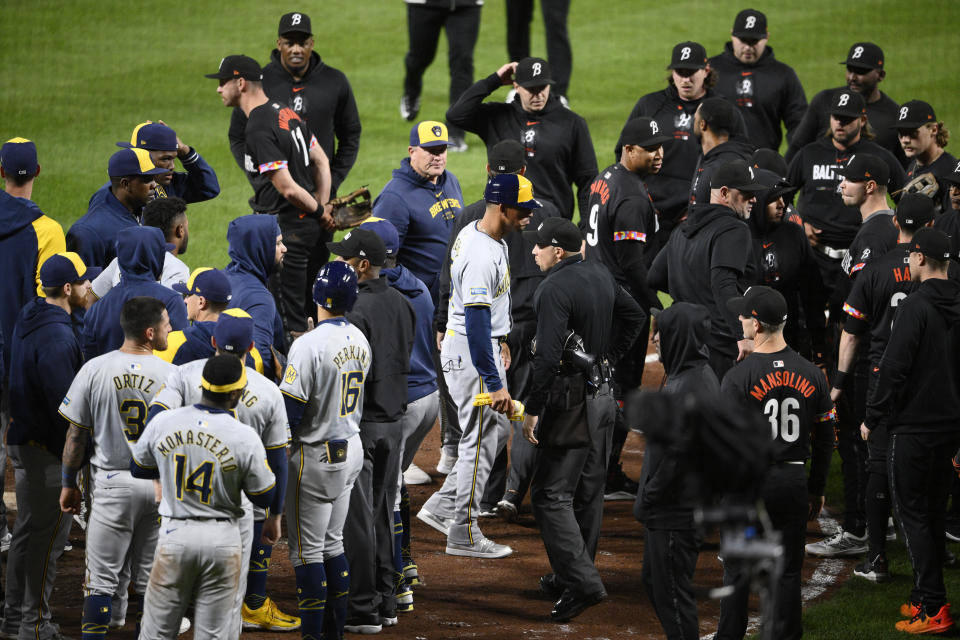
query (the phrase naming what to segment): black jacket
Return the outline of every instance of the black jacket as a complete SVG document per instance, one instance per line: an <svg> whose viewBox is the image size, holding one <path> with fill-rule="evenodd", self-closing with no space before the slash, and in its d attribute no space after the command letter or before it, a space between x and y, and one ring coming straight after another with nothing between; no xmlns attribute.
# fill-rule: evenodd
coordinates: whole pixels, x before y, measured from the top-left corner
<svg viewBox="0 0 960 640"><path fill-rule="evenodd" d="M804 90L794 70L788 65L777 60L772 47L767 46L763 54L755 64L744 64L734 56L731 43L727 42L723 53L710 58L710 65L718 74L717 92L738 105L746 123L750 142L756 147L778 151L782 140L781 121L785 124L789 137L801 121L807 108L807 102Z"/></svg>
<svg viewBox="0 0 960 640"><path fill-rule="evenodd" d="M527 414L541 416L553 380L561 360L564 337L569 329L582 337L586 351L599 359L606 358L613 364L633 345L646 321L646 315L630 295L618 285L606 268L597 262L586 261L579 254L566 258L551 268L535 293L534 306L537 316L537 347L534 355L531 390L526 406Z"/></svg>
<svg viewBox="0 0 960 640"><path fill-rule="evenodd" d="M709 204L712 176L717 168L738 159L748 162L755 149L754 145L741 139L731 139L717 145L705 154L698 156L696 167L692 175L689 206Z"/></svg>
<svg viewBox="0 0 960 640"><path fill-rule="evenodd" d="M526 148L526 177L533 183L535 198L551 200L565 218L572 219L574 211L573 183L577 186L577 197L581 218L587 215L588 186L598 172L594 148L586 121L579 115L562 105L557 97L551 96L543 110L537 113L529 113L523 110L519 97L509 104L498 101L482 102L486 97L503 85L495 73L470 86L446 113L448 123L479 135L489 149L501 140L512 139L520 141Z"/></svg>
<svg viewBox="0 0 960 640"><path fill-rule="evenodd" d="M956 432L960 427L960 321L960 283L954 280L928 279L899 303L890 336L876 373L877 378L868 395L865 422L871 430L885 425L890 432L911 433Z"/></svg>
<svg viewBox="0 0 960 640"><path fill-rule="evenodd" d="M333 192L344 180L357 159L361 132L361 126L357 105L348 80L342 72L325 64L316 52L312 52L307 71L300 82L295 82L293 77L281 64L279 51L275 49L271 54L271 61L263 69L263 88L268 97L288 106L304 118L308 128L317 139L330 161ZM244 167L244 133L247 119L242 110L235 108L232 115L229 133L231 150L239 166Z"/></svg>
<svg viewBox="0 0 960 640"><path fill-rule="evenodd" d="M385 275L375 279L359 283L359 295L353 309L346 314L348 321L360 329L370 343L372 354L371 367L366 380L362 422L390 422L400 420L406 408L407 398L407 378L410 371L410 359L415 335L416 317L415 311L404 295L389 286Z"/></svg>
<svg viewBox="0 0 960 640"><path fill-rule="evenodd" d="M681 395L690 393L718 395L721 387L708 361L708 350L705 341L710 329L710 318L706 309L699 305L677 302L658 314L655 321L659 336L660 358L668 378L662 392ZM689 480L692 474L688 466L689 458L658 443L648 441L639 483L640 487L634 509L634 515L650 529L690 529L694 528L693 511L699 500L694 483Z"/></svg>

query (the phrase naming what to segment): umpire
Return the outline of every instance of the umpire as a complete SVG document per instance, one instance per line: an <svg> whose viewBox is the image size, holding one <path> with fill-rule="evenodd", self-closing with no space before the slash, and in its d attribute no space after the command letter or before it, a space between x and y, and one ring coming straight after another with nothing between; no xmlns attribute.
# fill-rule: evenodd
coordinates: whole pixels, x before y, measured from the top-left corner
<svg viewBox="0 0 960 640"><path fill-rule="evenodd" d="M617 284L606 268L594 261L584 261L580 251L582 238L575 224L562 218L551 218L523 234L535 244L533 254L541 270L548 272L533 298L537 314L536 349L533 362L533 379L524 426L525 438L542 449L540 461L532 481L532 506L554 573L540 578L541 591L557 598L550 617L557 622L568 621L607 596L594 562L602 517L604 484L616 409L610 385L610 362L615 362L632 346L647 318L635 300ZM573 357L569 348L572 332L583 339L579 358ZM544 423L537 429L541 415Z"/></svg>

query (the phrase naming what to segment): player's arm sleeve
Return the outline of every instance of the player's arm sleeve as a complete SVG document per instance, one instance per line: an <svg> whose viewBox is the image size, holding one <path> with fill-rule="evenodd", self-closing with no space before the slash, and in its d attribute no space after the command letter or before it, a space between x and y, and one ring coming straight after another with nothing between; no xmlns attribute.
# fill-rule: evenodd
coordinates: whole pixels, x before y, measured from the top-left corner
<svg viewBox="0 0 960 640"><path fill-rule="evenodd" d="M642 301L646 310L657 305L658 301L648 282L648 274L644 258L648 236L640 214L641 208L644 204L640 197L624 199L614 212L615 218L613 244L617 261L626 277L629 288L636 298Z"/></svg>
<svg viewBox="0 0 960 640"><path fill-rule="evenodd" d="M864 422L870 430L889 424L891 415L895 414L898 408L903 394L909 387L907 380L924 328L918 308L919 304L913 304L909 295L898 307L888 343L880 362L876 383L868 392Z"/></svg>
<svg viewBox="0 0 960 640"><path fill-rule="evenodd" d="M788 141L792 138L792 134L799 126L802 121L808 106L806 95L800 80L792 69L785 69L786 74L785 81L785 87L781 107L782 118L787 130Z"/></svg>
<svg viewBox="0 0 960 640"><path fill-rule="evenodd" d="M545 408L556 370L562 358L563 340L567 327L570 310L570 301L558 286L547 286L539 287L535 308L537 316L536 341L537 347L533 358L532 369L531 386L526 405L526 411L529 415L540 416Z"/></svg>
<svg viewBox="0 0 960 640"><path fill-rule="evenodd" d="M402 198L396 194L388 191L389 192L383 192L375 199L372 211L372 216L382 218L392 223L397 230L399 238L399 246L403 246L408 229L410 216L408 207Z"/></svg>
<svg viewBox="0 0 960 640"><path fill-rule="evenodd" d="M283 513L284 501L285 494L288 476L287 455L285 446L278 448L266 449L266 456L268 464L275 477L276 485L272 500L269 506L271 514L276 515Z"/></svg>
<svg viewBox="0 0 960 640"><path fill-rule="evenodd" d="M220 186L215 171L198 153L194 148L190 147L188 155L180 161L187 173L173 173L174 192L179 194L188 203L200 202L210 200L220 194Z"/></svg>
<svg viewBox="0 0 960 640"><path fill-rule="evenodd" d="M264 447L257 436L251 431L248 438L244 444L248 443L249 451L246 455L246 461L243 480L243 490L254 505L265 509L270 508L273 503L274 496L277 485L277 478L271 470Z"/></svg>
<svg viewBox="0 0 960 640"><path fill-rule="evenodd" d="M159 479L159 473L157 463L153 451L152 443L154 427L148 424L138 440L134 443L130 443L131 453L131 459L130 466L131 474L135 477L145 479Z"/></svg>
<svg viewBox="0 0 960 640"><path fill-rule="evenodd" d="M469 349L472 362L482 379L487 391L493 392L498 391L503 387L494 359L491 338L491 310L489 305L472 304L465 307L465 323Z"/></svg>
<svg viewBox="0 0 960 640"><path fill-rule="evenodd" d="M652 264L647 276L647 283L652 291L662 291L667 292L669 287L668 270L667 246L664 246L658 253Z"/></svg>
<svg viewBox="0 0 960 640"><path fill-rule="evenodd" d="M348 81L344 75L342 82L340 96L334 118L334 131L337 143L335 152L331 162L331 175L334 191L340 186L355 163L358 155L362 127L354 95Z"/></svg>
<svg viewBox="0 0 960 640"><path fill-rule="evenodd" d="M91 291L98 300L103 298L113 287L113 280L119 268L117 258L114 258L91 283Z"/></svg>
<svg viewBox="0 0 960 640"><path fill-rule="evenodd" d="M488 116L486 112L502 105L484 105L483 100L502 85L500 77L494 73L477 82L467 89L448 110L446 114L447 121L450 125L457 126L477 134L486 141L486 130L488 123Z"/></svg>
<svg viewBox="0 0 960 640"><path fill-rule="evenodd" d="M43 215L33 222L34 230L36 235L38 251L35 276L37 296L41 294L42 290L39 273L40 266L52 255L66 250L66 243L64 233L60 224L48 216Z"/></svg>
<svg viewBox="0 0 960 640"><path fill-rule="evenodd" d="M590 185L599 172L596 160L596 156L592 140L586 121L582 118L577 118L574 132L575 138L573 150L574 162L572 181L576 184L578 205L581 219L588 217L589 207Z"/></svg>
<svg viewBox="0 0 960 640"><path fill-rule="evenodd" d="M280 383L279 389L282 394L287 422L292 433L296 436L313 387L314 362L323 362L322 354L315 354L312 358L302 347L302 342L296 341L291 346L283 378Z"/></svg>
<svg viewBox="0 0 960 640"><path fill-rule="evenodd" d="M256 302L245 309L254 320L254 327L253 336L255 347L263 359L263 374L272 380L275 376L272 352L270 348L274 341L274 319L276 308L265 300Z"/></svg>
<svg viewBox="0 0 960 640"><path fill-rule="evenodd" d="M719 235L714 241L711 254L710 282L715 298L719 302L718 306L734 337L738 340L743 339L742 326L737 315L726 308L727 300L740 295L737 286L738 278L745 272L747 253L746 248L751 246L750 231L744 226L738 226Z"/></svg>
<svg viewBox="0 0 960 640"><path fill-rule="evenodd" d="M631 295L613 281L616 290L613 313L614 318L615 338L611 346L609 358L611 362L616 363L631 347L641 334L646 325L646 313Z"/></svg>
<svg viewBox="0 0 960 640"><path fill-rule="evenodd" d="M246 176L245 164L244 160L246 144L245 137L245 131L248 119L242 110L238 107L233 109L228 134L230 149L235 161Z"/></svg>
<svg viewBox="0 0 960 640"><path fill-rule="evenodd" d="M182 373L182 369L178 367L170 373L165 381L154 396L150 404L147 419L147 423L151 422L155 416L163 411L178 408L184 406L185 391L184 387L185 383Z"/></svg>
<svg viewBox="0 0 960 640"><path fill-rule="evenodd" d="M436 331L440 332L444 331L448 320L449 303L452 289L451 276L451 260L453 244L457 236L465 225L465 216L461 213L455 220L453 229L447 245L445 258L441 266L438 283L438 300L434 314L434 326Z"/></svg>
<svg viewBox="0 0 960 640"><path fill-rule="evenodd" d="M713 267L710 271L710 285L719 303L718 306L725 321L728 325L735 339L739 341L743 339L742 327L737 314L728 310L725 303L731 298L739 296L737 285L738 273L729 267Z"/></svg>
<svg viewBox="0 0 960 640"><path fill-rule="evenodd" d="M824 495L831 457L834 448L836 417L836 411L830 399L828 386L822 372L818 371L817 394L821 401L814 418L813 433L811 445L811 457L808 481L808 494L816 496Z"/></svg>

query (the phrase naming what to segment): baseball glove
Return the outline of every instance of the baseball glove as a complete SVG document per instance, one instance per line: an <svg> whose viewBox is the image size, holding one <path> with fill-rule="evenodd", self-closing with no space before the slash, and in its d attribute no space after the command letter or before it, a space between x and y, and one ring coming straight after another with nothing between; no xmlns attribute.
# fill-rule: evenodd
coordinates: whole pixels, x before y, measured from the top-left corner
<svg viewBox="0 0 960 640"><path fill-rule="evenodd" d="M922 195L931 199L936 200L939 189L939 185L935 177L932 173L928 172L919 175L906 184L902 189L891 194L893 196L898 196L902 194L909 194L914 193Z"/></svg>
<svg viewBox="0 0 960 640"><path fill-rule="evenodd" d="M370 191L364 186L346 195L330 200L329 204L334 205L331 215L338 230L344 230L358 226L372 214L372 201Z"/></svg>

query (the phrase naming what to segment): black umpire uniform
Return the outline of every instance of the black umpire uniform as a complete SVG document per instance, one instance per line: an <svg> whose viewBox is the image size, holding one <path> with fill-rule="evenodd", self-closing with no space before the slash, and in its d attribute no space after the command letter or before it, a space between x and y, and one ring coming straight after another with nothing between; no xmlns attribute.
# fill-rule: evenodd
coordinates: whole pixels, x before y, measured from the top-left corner
<svg viewBox="0 0 960 640"><path fill-rule="evenodd" d="M645 321L645 314L629 294L621 288L603 266L583 260L579 253L582 237L574 224L562 218L544 220L537 230L524 232L545 256L559 247L563 251L535 293L534 304L538 318L533 370L533 383L526 409L525 433L529 439L536 424L541 450L531 489L533 509L554 574L541 579L541 589L559 598L550 616L556 621L566 621L607 596L594 562L602 518L604 485L616 405L609 384L609 362L614 362L632 345ZM584 351L596 360L583 373L588 381L581 391L571 390L564 399L558 395L558 369L569 356L563 347L571 330L582 338ZM577 405L585 402L585 426L581 415L576 429L583 437L578 445L559 446L560 413L556 409L564 400ZM538 255L538 264L547 264Z"/></svg>
<svg viewBox="0 0 960 640"><path fill-rule="evenodd" d="M820 369L788 347L782 338L782 326L787 316L787 303L781 294L767 287L755 285L742 296L729 301L727 306L747 322L764 324L753 337L757 350L731 369L721 382L721 394L741 403L745 411L761 414L769 422L773 440L771 464L762 489L762 499L774 528L781 533L784 550L784 570L777 587L773 637L784 640L802 637L801 575L807 519L820 512L833 447L835 414L826 379ZM715 640L741 640L746 632L748 588L741 584L735 593L722 601L720 619ZM724 584L737 584L743 574L738 562L727 560L724 564ZM809 478L803 464L812 455ZM775 351L764 351L763 344L769 344Z"/></svg>
<svg viewBox="0 0 960 640"><path fill-rule="evenodd" d="M880 362L875 382L868 395L865 425L871 432L886 427L889 437L888 468L894 511L901 525L914 573L914 585L910 598L910 603L922 605L922 617L935 617L948 601L942 571L945 552L945 514L952 470L950 461L960 442L957 424L960 416L960 338L957 332L960 325L960 283L945 276L950 253L948 236L934 229L922 228L915 233L908 248L911 279L922 281L916 291L902 300L898 306L889 340ZM909 626L922 620L904 622Z"/></svg>

